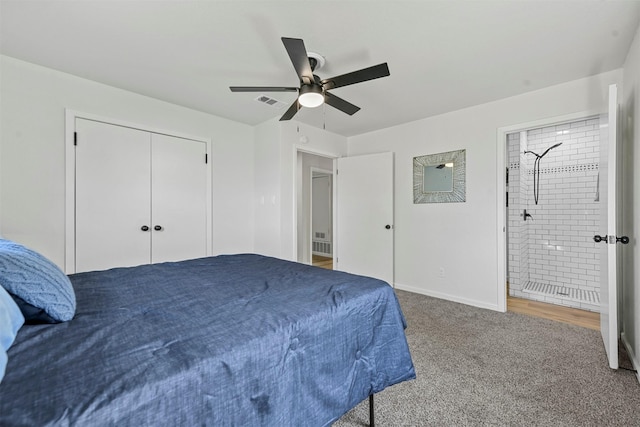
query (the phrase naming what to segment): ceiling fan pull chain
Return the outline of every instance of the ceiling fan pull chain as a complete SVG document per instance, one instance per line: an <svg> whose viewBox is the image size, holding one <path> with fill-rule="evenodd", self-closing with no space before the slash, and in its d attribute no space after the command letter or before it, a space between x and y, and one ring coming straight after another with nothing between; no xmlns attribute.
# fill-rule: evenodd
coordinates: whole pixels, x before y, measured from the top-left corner
<svg viewBox="0 0 640 427"><path fill-rule="evenodd" d="M324 104L323 107L323 130L326 130L326 104Z"/></svg>

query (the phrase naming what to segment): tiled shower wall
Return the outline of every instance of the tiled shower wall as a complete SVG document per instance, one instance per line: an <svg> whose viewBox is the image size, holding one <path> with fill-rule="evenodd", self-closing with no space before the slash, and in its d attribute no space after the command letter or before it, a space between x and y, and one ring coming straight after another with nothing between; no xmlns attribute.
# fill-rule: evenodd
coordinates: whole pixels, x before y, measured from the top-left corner
<svg viewBox="0 0 640 427"><path fill-rule="evenodd" d="M600 308L592 301L578 301L565 298L560 295L547 295L533 294L523 291L528 282L552 285L586 291L599 291L599 251L592 238L598 231L599 208L596 197L599 155L599 120L594 118L570 123L547 127L508 135L509 159L509 207L508 238L510 295L596 311ZM533 188L533 163L536 156L524 153L527 149L540 154L559 141L562 145L548 152L540 163L540 191L537 206L534 201ZM523 220L524 208L534 219Z"/></svg>

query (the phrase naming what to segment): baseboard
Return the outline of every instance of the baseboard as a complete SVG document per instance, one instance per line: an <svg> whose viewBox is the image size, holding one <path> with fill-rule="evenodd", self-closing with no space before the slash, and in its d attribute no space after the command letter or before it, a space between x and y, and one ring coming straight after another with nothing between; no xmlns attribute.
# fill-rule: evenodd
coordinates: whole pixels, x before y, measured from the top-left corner
<svg viewBox="0 0 640 427"><path fill-rule="evenodd" d="M621 332L621 340L626 350L633 367L636 371L636 378L640 384L640 361L637 357L628 341L624 332Z"/></svg>
<svg viewBox="0 0 640 427"><path fill-rule="evenodd" d="M495 311L501 311L497 304L489 304L482 302L465 298L461 298L457 296L439 292L435 292L418 288L395 283L394 288L401 290L428 296L451 301L480 308L487 309Z"/></svg>
<svg viewBox="0 0 640 427"><path fill-rule="evenodd" d="M321 256L324 257L329 258L333 258L333 254L331 253L326 253L313 251L312 254L313 255Z"/></svg>

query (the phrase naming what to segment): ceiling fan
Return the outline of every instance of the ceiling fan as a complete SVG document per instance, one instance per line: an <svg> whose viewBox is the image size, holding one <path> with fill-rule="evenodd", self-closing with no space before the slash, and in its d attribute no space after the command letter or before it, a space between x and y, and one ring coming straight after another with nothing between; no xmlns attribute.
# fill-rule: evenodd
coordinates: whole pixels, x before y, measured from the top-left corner
<svg viewBox="0 0 640 427"><path fill-rule="evenodd" d="M324 63L324 58L318 54L307 52L302 39L282 37L282 41L300 80L300 87L266 87L244 86L231 86L230 91L235 92L298 92L298 97L279 120L291 120L301 106L312 108L319 106L325 103L347 114L352 115L357 112L360 108L329 92L329 90L366 81L388 76L390 75L387 63L384 63L345 74L322 80L314 74L314 70L321 67Z"/></svg>

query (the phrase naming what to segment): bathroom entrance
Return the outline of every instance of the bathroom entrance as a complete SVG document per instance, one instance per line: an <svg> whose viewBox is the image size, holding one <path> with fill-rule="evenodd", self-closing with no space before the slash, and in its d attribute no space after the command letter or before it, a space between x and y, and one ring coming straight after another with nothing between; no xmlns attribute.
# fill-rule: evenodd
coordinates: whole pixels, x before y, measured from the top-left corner
<svg viewBox="0 0 640 427"><path fill-rule="evenodd" d="M510 296L556 304L596 312L600 312L600 251L593 239L599 228L599 199L600 119L598 116L507 134L508 162L507 166L508 190L507 270Z"/></svg>

